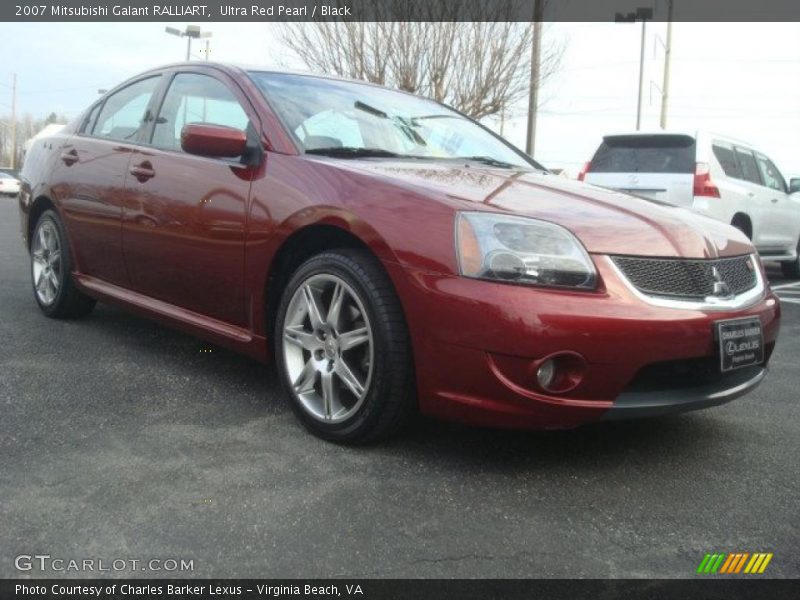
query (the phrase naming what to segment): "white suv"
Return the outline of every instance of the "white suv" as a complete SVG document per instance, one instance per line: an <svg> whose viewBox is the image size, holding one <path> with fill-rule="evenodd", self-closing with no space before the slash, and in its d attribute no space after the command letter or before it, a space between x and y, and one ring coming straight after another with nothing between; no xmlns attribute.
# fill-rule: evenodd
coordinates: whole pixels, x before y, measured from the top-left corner
<svg viewBox="0 0 800 600"><path fill-rule="evenodd" d="M649 133L638 132L606 136L594 156L579 175L579 179L596 185L685 207L739 228L753 241L763 259L781 262L786 277L800 278L800 180L794 178L790 187L772 161L766 156L745 143L719 135L704 132L688 133L663 132Z"/></svg>

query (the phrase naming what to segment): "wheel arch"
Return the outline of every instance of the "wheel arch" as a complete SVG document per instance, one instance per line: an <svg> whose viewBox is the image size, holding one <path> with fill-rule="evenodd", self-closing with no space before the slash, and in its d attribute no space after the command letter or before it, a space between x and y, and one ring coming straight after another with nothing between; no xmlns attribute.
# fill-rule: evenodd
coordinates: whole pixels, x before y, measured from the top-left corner
<svg viewBox="0 0 800 600"><path fill-rule="evenodd" d="M753 240L753 225L752 220L749 215L738 210L733 216L731 220L731 225L741 230L749 239Z"/></svg>
<svg viewBox="0 0 800 600"><path fill-rule="evenodd" d="M38 221L43 213L48 210L52 210L58 212L56 205L47 195L41 194L35 198L28 208L25 235L26 247L30 250L31 241L34 229Z"/></svg>
<svg viewBox="0 0 800 600"><path fill-rule="evenodd" d="M325 251L339 249L358 249L369 253L379 261L383 259L394 260L394 255L382 239L376 244L377 234L372 230L365 232L353 227L353 221L333 216L329 216L296 229L282 239L273 256L266 274L263 293L264 302L265 334L269 340L273 331L282 292L293 272L308 258Z"/></svg>

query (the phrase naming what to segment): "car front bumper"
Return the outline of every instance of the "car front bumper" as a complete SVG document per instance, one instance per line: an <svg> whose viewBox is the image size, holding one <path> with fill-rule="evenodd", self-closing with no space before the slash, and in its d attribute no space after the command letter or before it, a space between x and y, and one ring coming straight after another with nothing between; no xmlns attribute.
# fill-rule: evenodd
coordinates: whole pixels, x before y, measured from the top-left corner
<svg viewBox="0 0 800 600"><path fill-rule="evenodd" d="M519 428L567 428L594 421L652 416L698 409L721 404L751 391L762 381L780 326L780 304L770 290L748 306L735 309L694 309L654 306L632 291L604 257L594 257L603 285L595 293L577 292L494 283L412 269L393 263L386 264L403 302L413 344L420 410L429 415L478 425ZM757 316L762 324L765 347L765 365L700 377L697 372L716 369L718 351L713 328L718 320ZM579 384L560 394L548 393L537 385L536 371L545 358L564 353L576 357L581 366Z"/></svg>

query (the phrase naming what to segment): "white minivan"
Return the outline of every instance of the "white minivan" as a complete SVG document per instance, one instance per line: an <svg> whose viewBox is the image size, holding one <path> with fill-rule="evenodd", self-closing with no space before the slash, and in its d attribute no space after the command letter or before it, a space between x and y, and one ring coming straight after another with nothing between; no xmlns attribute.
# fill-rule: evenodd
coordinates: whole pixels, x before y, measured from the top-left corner
<svg viewBox="0 0 800 600"><path fill-rule="evenodd" d="M793 179L791 188L772 161L765 155L746 143L724 136L706 132L684 133L659 131L654 133L637 132L606 136L591 160L577 177L588 183L684 207L735 226L744 232L754 243L763 259L781 262L786 277L800 278L800 180Z"/></svg>

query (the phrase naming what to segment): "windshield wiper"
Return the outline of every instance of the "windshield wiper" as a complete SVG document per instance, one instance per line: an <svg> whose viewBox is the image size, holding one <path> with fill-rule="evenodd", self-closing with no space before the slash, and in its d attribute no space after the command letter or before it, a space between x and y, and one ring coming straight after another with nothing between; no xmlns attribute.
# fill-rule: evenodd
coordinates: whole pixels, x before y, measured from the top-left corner
<svg viewBox="0 0 800 600"><path fill-rule="evenodd" d="M377 108L371 106L365 103L357 100L354 104L354 108L368 113L383 119L387 119L389 118L387 113Z"/></svg>
<svg viewBox="0 0 800 600"><path fill-rule="evenodd" d="M305 150L305 154L313 154L320 155L343 158L361 158L365 157L392 158L400 157L401 155L390 151L377 148L361 148L344 146L342 147L333 147L313 148Z"/></svg>
<svg viewBox="0 0 800 600"><path fill-rule="evenodd" d="M498 160L488 156L470 156L466 157L458 157L457 160L473 161L500 168L510 169L523 168L518 165Z"/></svg>

